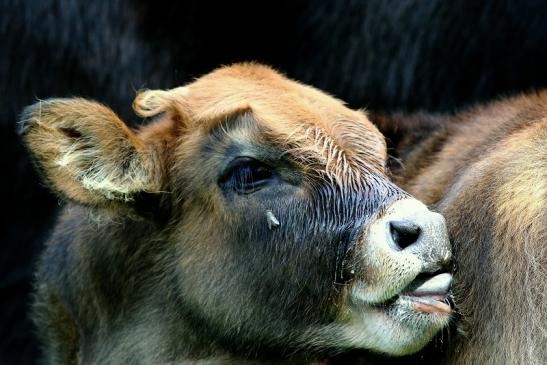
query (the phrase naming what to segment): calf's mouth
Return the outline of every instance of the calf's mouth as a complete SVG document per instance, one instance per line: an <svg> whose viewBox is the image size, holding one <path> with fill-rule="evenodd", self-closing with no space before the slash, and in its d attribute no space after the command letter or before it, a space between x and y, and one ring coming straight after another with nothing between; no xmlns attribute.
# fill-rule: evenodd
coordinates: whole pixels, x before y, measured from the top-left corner
<svg viewBox="0 0 547 365"><path fill-rule="evenodd" d="M426 273L420 274L407 286L398 293L383 302L371 306L378 309L387 309L393 306L405 304L410 307L413 311L426 314L427 313L450 314L454 311L454 306L451 291L451 287L453 278L451 274L446 272L432 274Z"/></svg>
<svg viewBox="0 0 547 365"><path fill-rule="evenodd" d="M418 275L414 281L397 296L403 299L411 302L411 306L416 312L431 313L450 313L454 310L450 292L452 281L452 275L446 272L433 275Z"/></svg>

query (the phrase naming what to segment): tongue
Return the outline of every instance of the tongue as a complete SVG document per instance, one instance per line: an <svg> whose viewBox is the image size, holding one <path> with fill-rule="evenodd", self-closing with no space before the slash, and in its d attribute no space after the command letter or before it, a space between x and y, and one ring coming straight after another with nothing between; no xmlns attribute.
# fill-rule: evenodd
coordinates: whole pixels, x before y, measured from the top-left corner
<svg viewBox="0 0 547 365"><path fill-rule="evenodd" d="M438 312L446 313L450 313L452 310L450 305L432 298L417 297L412 300L412 306L415 310L420 312L435 313L440 313Z"/></svg>

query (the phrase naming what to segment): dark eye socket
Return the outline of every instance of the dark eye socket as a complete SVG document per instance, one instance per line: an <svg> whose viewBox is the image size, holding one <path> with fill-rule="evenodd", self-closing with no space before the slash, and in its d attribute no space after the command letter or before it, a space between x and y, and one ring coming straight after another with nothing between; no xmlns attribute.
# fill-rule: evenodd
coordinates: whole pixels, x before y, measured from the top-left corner
<svg viewBox="0 0 547 365"><path fill-rule="evenodd" d="M249 194L255 192L274 180L275 176L274 171L271 167L255 159L247 157L239 157L231 162L220 177L218 181L220 187L226 190L232 190L240 194Z"/></svg>

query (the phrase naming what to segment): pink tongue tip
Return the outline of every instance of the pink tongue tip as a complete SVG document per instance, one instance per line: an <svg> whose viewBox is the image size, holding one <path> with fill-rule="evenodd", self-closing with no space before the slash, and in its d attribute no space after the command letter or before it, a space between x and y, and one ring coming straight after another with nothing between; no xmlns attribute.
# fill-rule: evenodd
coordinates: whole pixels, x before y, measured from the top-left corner
<svg viewBox="0 0 547 365"><path fill-rule="evenodd" d="M450 305L435 298L431 297L412 297L412 304L413 309L420 312L431 313L449 313L453 311Z"/></svg>

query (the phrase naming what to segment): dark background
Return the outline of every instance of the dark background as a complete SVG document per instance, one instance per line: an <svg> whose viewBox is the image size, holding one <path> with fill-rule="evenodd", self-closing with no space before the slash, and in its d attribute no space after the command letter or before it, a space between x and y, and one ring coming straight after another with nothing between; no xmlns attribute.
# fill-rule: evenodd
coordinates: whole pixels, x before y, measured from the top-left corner
<svg viewBox="0 0 547 365"><path fill-rule="evenodd" d="M130 106L136 90L143 88L169 88L183 84L221 65L238 61L255 60L270 64L294 78L313 85L347 101L353 107L364 107L375 111L418 110L449 112L489 99L542 87L547 84L547 2L538 0L505 1L501 0L411 0L329 1L279 0L274 2L252 1L235 2L198 0L174 2L135 0L106 1L0 0L0 107L1 149L0 158L3 217L0 228L0 364L33 364L38 356L38 347L28 312L34 264L61 203L40 184L16 132L18 115L23 107L41 98L72 96L90 97L109 105L132 125L140 121L132 115Z"/></svg>

